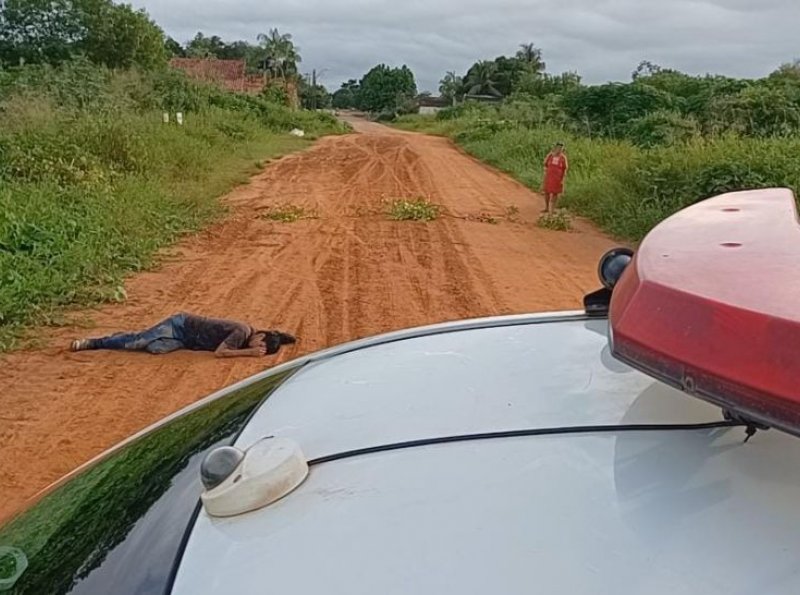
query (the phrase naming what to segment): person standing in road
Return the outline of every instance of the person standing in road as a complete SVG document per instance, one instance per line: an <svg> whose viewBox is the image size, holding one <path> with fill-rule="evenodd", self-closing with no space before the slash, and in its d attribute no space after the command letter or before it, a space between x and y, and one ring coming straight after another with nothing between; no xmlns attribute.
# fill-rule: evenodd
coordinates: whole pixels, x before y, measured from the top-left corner
<svg viewBox="0 0 800 595"><path fill-rule="evenodd" d="M544 162L544 173L543 192L545 200L545 208L543 213L554 213L559 199L564 190L564 180L569 168L568 159L562 142L558 142L547 156Z"/></svg>

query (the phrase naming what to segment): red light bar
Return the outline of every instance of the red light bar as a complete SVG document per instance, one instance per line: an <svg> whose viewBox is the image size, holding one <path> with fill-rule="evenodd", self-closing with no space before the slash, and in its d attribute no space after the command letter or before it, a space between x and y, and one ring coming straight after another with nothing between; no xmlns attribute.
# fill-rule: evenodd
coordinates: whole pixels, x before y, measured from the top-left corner
<svg viewBox="0 0 800 595"><path fill-rule="evenodd" d="M659 379L717 405L734 415L800 436L800 229L794 196L790 190L774 189L726 194L695 204L668 219L649 232L615 288L610 305L611 346L613 354L619 359Z"/></svg>

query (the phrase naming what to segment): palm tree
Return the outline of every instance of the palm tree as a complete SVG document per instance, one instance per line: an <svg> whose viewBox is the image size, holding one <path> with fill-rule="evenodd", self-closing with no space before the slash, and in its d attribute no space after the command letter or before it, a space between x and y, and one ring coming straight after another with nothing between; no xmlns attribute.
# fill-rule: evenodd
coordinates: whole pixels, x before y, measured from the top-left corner
<svg viewBox="0 0 800 595"><path fill-rule="evenodd" d="M457 76L454 71L447 71L445 77L441 78L439 89L440 95L444 98L452 102L454 107L456 103L457 97L461 91L463 84L461 77Z"/></svg>
<svg viewBox="0 0 800 595"><path fill-rule="evenodd" d="M521 44L516 56L520 61L524 62L529 70L534 73L540 73L544 71L546 67L546 65L542 59L542 53L540 49L536 48L533 43L524 43L526 44Z"/></svg>
<svg viewBox="0 0 800 595"><path fill-rule="evenodd" d="M268 34L259 34L257 38L261 46L265 50L266 66L265 70L269 71L274 76L279 76L285 81L288 75L297 75L297 64L302 61L298 48L294 45L291 34L281 34L277 28L272 28Z"/></svg>
<svg viewBox="0 0 800 595"><path fill-rule="evenodd" d="M480 61L474 65L467 74L466 85L467 91L469 95L491 95L497 97L503 95L496 89L496 84L497 64L491 61Z"/></svg>

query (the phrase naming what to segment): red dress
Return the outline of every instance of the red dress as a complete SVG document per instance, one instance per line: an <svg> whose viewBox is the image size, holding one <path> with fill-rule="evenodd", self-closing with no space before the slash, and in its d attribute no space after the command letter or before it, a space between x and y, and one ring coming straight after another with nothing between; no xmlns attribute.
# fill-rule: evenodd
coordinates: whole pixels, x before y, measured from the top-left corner
<svg viewBox="0 0 800 595"><path fill-rule="evenodd" d="M563 193L563 182L568 166L567 156L563 152L559 155L550 152L545 161L545 174L543 186L543 191L547 194L559 194Z"/></svg>

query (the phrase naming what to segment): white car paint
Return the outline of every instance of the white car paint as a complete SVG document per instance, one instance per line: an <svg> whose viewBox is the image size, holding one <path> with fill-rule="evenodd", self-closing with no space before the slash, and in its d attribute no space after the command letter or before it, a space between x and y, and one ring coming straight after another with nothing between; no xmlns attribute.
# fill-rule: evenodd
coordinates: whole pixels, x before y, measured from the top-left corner
<svg viewBox="0 0 800 595"><path fill-rule="evenodd" d="M799 440L774 431L759 433L746 445L742 429L538 437L460 443L377 454L315 466L304 484L284 499L264 509L229 519L213 519L201 512L189 540L172 592L177 593L385 594L404 593L733 594L800 593L800 515ZM245 448L267 434L297 441L309 458L354 448L427 437L535 427L622 423L682 423L720 420L720 411L663 385L613 360L608 353L605 321L571 320L435 333L314 360L271 396L249 423L236 445Z"/></svg>

